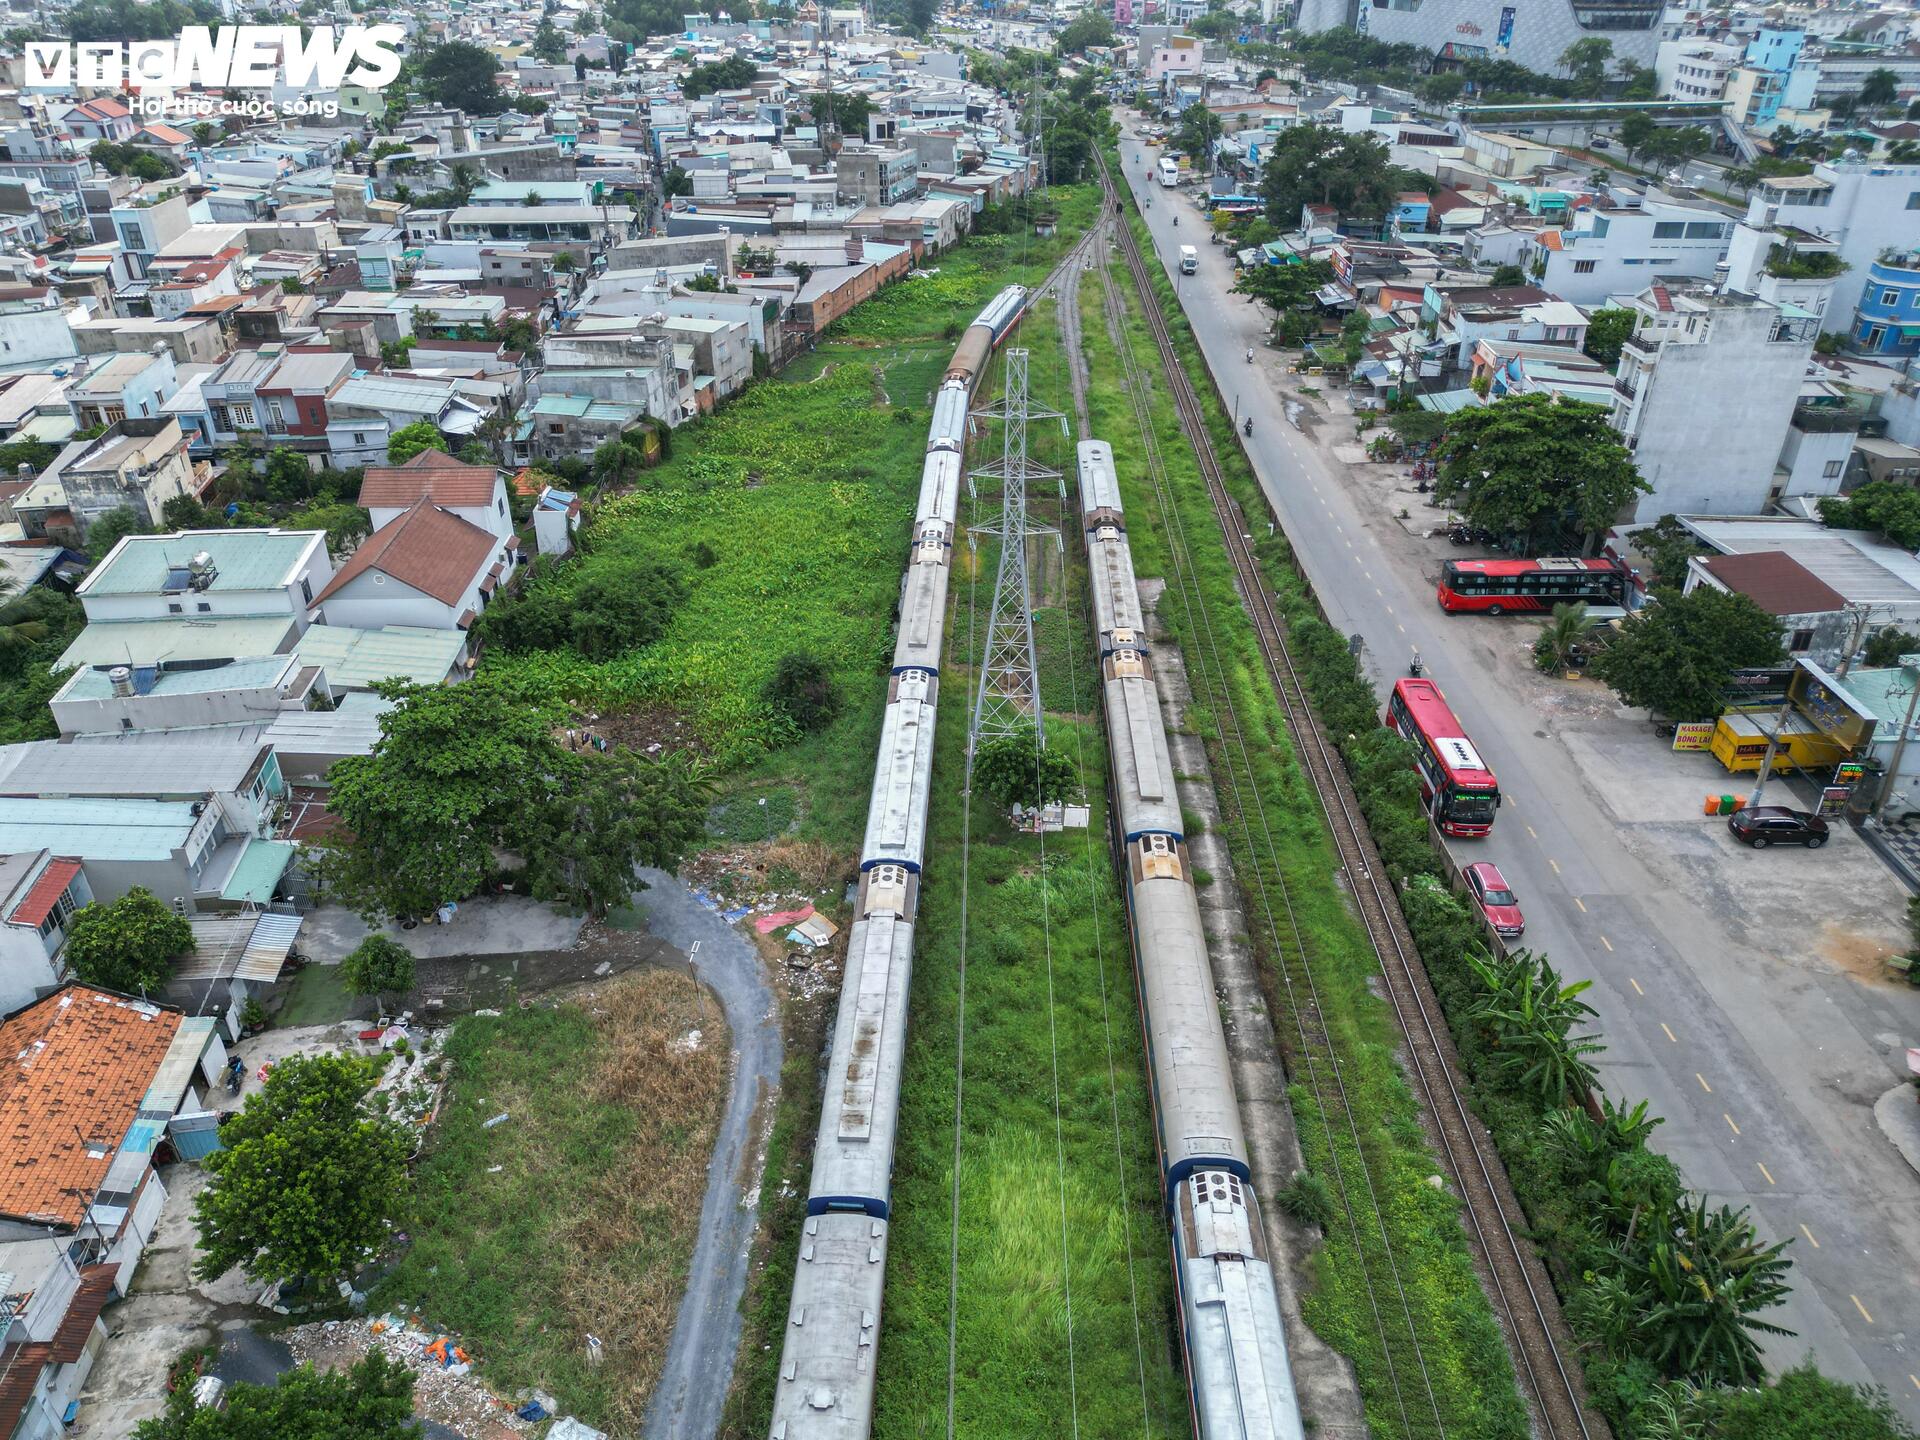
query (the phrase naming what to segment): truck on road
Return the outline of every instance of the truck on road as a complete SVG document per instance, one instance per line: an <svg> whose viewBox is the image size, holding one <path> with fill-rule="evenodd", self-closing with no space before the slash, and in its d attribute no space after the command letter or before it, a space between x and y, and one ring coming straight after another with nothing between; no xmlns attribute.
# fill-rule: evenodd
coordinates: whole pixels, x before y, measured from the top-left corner
<svg viewBox="0 0 1920 1440"><path fill-rule="evenodd" d="M1179 251L1179 267L1181 274L1192 275L1197 272L1198 260L1197 247L1190 245L1182 245Z"/></svg>

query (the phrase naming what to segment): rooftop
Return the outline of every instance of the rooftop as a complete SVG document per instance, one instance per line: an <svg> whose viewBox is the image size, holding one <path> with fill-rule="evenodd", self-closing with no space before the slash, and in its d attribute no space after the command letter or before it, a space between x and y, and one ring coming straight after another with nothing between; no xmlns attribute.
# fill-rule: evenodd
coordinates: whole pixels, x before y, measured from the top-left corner
<svg viewBox="0 0 1920 1440"><path fill-rule="evenodd" d="M161 669L139 693L142 697L198 695L277 686L293 666L292 656L273 654L254 658L236 658L229 663L208 668ZM78 671L54 698L59 701L86 701L105 700L113 697L110 670L88 668Z"/></svg>
<svg viewBox="0 0 1920 1440"><path fill-rule="evenodd" d="M206 730L197 741L165 747L106 746L77 753L72 746L55 741L34 741L0 747L0 795L47 797L200 797L212 792L239 790L263 758L261 743L235 743Z"/></svg>
<svg viewBox="0 0 1920 1440"><path fill-rule="evenodd" d="M367 466L358 502L362 509L410 506L423 497L438 505L449 507L486 507L492 503L499 473L494 466L468 464L438 450L426 450L399 466Z"/></svg>
<svg viewBox="0 0 1920 1440"><path fill-rule="evenodd" d="M334 690L368 690L386 679L401 679L420 684L438 684L444 682L464 651L465 637L458 631L412 627L388 627L376 630L313 624L302 634L293 651L302 665L320 665Z"/></svg>
<svg viewBox="0 0 1920 1440"><path fill-rule="evenodd" d="M280 652L297 627L297 617L290 614L260 617L214 618L171 617L163 619L92 622L72 642L52 668L142 663L147 664L170 660L233 659L267 656Z"/></svg>
<svg viewBox="0 0 1920 1440"><path fill-rule="evenodd" d="M1728 590L1747 596L1768 613L1778 616L1835 612L1845 607L1844 598L1783 550L1767 550L1741 554L1712 555L1700 558L1699 565Z"/></svg>
<svg viewBox="0 0 1920 1440"><path fill-rule="evenodd" d="M184 845L197 820L191 802L95 797L53 799L0 796L0 853L47 849L57 854L98 861L165 862Z"/></svg>
<svg viewBox="0 0 1920 1440"><path fill-rule="evenodd" d="M35 1222L77 1227L139 1116L141 1105L167 1057L182 1020L178 1012L74 984L0 1020L0 1143L10 1159L0 1173L0 1214Z"/></svg>
<svg viewBox="0 0 1920 1440"><path fill-rule="evenodd" d="M369 571L378 571L450 606L460 600L500 543L496 536L422 498L362 543L313 601L320 606Z"/></svg>
<svg viewBox="0 0 1920 1440"><path fill-rule="evenodd" d="M324 545L324 531L245 530L188 530L167 536L125 536L77 589L80 597L172 593L173 586L198 554L208 556L213 574L206 584L191 587L197 592L224 594L279 589L290 583L314 547Z"/></svg>
<svg viewBox="0 0 1920 1440"><path fill-rule="evenodd" d="M1904 612L1920 605L1920 559L1871 532L1829 529L1816 521L1751 517L1729 518L1681 517L1684 525L1710 547L1724 554L1748 554L1772 550L1785 551L1849 604L1893 606Z"/></svg>

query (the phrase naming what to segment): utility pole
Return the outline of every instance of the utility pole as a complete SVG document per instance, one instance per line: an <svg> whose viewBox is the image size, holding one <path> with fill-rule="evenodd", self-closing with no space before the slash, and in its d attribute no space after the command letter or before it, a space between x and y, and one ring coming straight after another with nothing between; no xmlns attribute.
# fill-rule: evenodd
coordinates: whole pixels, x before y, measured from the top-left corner
<svg viewBox="0 0 1920 1440"><path fill-rule="evenodd" d="M970 483L985 478L1002 483L1002 509L997 524L972 528L970 535L996 535L1002 544L977 700L969 740L970 751L984 739L997 739L1031 723L1041 745L1045 745L1032 623L1032 607L1026 541L1032 533L1056 533L1048 527L1028 527L1026 511L1026 483L1033 479L1060 479L1060 472L1034 464L1028 459L1027 430L1030 419L1063 419L1060 412L1035 408L1028 402L1029 350L1016 348L1006 352L1005 393L999 408L976 413L1003 422L1003 453L998 463L970 473Z"/></svg>
<svg viewBox="0 0 1920 1440"><path fill-rule="evenodd" d="M1792 705L1790 696L1784 699L1774 725L1760 770L1757 783L1748 803L1748 808L1754 808L1761 804L1766 784L1772 773L1773 765L1777 753L1779 738L1791 713Z"/></svg>
<svg viewBox="0 0 1920 1440"><path fill-rule="evenodd" d="M1891 795L1893 784L1899 773L1905 749L1915 721L1916 706L1920 704L1920 654L1903 654L1898 660L1904 674L1913 675L1905 718L1869 817L1878 822Z"/></svg>

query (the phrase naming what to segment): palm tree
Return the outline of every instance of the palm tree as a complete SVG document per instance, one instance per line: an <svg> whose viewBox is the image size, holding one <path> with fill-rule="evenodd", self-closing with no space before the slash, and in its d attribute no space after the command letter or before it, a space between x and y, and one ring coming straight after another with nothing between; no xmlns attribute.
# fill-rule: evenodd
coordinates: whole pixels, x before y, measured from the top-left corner
<svg viewBox="0 0 1920 1440"><path fill-rule="evenodd" d="M1876 110L1891 106L1897 100L1899 81L1895 72L1885 67L1873 69L1865 78L1858 93L1858 102L1863 109Z"/></svg>
<svg viewBox="0 0 1920 1440"><path fill-rule="evenodd" d="M454 190L463 205L469 199L478 182L478 176L473 166L461 161L452 166L449 172L450 188Z"/></svg>
<svg viewBox="0 0 1920 1440"><path fill-rule="evenodd" d="M1644 1356L1668 1374L1681 1374L1703 1384L1738 1386L1757 1383L1765 1374L1755 1334L1788 1337L1796 1332L1758 1319L1757 1312L1782 1304L1791 1290L1786 1279L1791 1267L1783 1255L1787 1241L1767 1246L1758 1240L1745 1208L1711 1210L1705 1196L1677 1203L1668 1216L1667 1233L1651 1246L1636 1281Z"/></svg>
<svg viewBox="0 0 1920 1440"><path fill-rule="evenodd" d="M1594 1088L1597 1073L1587 1057L1604 1051L1604 1043L1589 1035L1574 1035L1572 1029L1597 1013L1578 997L1591 987L1591 980L1565 986L1545 958L1521 949L1503 963L1472 954L1466 957L1485 990L1470 1006L1469 1016L1492 1034L1498 1070L1515 1084L1554 1109L1586 1095Z"/></svg>
<svg viewBox="0 0 1920 1440"><path fill-rule="evenodd" d="M1537 666L1544 671L1553 672L1562 668L1573 648L1580 643L1588 631L1587 607L1583 602L1555 604L1550 621L1535 642L1534 652Z"/></svg>

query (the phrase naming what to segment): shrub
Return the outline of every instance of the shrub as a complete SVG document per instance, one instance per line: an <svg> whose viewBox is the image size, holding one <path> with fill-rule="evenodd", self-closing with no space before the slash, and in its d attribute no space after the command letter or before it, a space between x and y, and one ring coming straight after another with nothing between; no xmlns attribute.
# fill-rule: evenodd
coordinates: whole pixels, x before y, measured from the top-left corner
<svg viewBox="0 0 1920 1440"><path fill-rule="evenodd" d="M973 780L1001 806L1009 808L1016 803L1028 806L1041 806L1065 801L1077 788L1079 775L1071 759L1059 748L1042 749L1037 745L1034 729L1029 727L981 744L974 760Z"/></svg>
<svg viewBox="0 0 1920 1440"><path fill-rule="evenodd" d="M174 958L194 950L192 927L148 890L136 886L111 904L90 904L77 911L69 921L64 957L77 979L91 985L127 993L142 993L165 984Z"/></svg>
<svg viewBox="0 0 1920 1440"><path fill-rule="evenodd" d="M815 655L803 652L790 652L780 658L765 688L764 697L768 705L804 732L823 728L840 710L841 698L827 663Z"/></svg>
<svg viewBox="0 0 1920 1440"><path fill-rule="evenodd" d="M1316 1176L1306 1171L1300 1171L1289 1184L1278 1191L1276 1197L1283 1210L1301 1222L1313 1225L1324 1231L1332 1224L1335 1214L1333 1198L1325 1183Z"/></svg>

